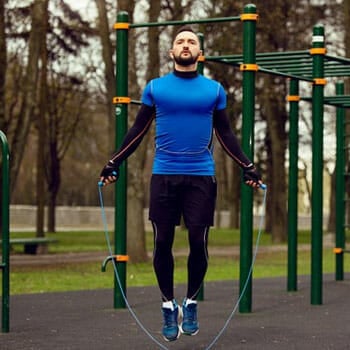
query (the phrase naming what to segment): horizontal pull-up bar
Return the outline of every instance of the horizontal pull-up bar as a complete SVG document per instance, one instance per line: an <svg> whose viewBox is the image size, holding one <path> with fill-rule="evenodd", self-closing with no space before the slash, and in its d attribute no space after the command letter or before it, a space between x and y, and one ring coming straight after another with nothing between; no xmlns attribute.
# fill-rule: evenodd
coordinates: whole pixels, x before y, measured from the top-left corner
<svg viewBox="0 0 350 350"><path fill-rule="evenodd" d="M241 16L234 16L230 17L226 17L210 18L205 19L189 20L178 20L170 21L156 22L140 23L136 23L130 24L130 28L151 27L161 26L178 25L195 24L214 23L218 23L235 21L239 21L241 20Z"/></svg>

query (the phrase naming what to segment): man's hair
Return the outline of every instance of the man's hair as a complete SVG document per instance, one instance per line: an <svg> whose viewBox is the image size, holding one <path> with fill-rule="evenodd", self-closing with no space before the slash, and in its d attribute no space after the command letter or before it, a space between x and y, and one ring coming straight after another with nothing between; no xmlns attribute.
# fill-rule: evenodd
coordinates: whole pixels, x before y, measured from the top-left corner
<svg viewBox="0 0 350 350"><path fill-rule="evenodd" d="M173 42L174 42L178 34L182 33L180 32L184 32L186 31L194 33L196 35L197 35L194 31L192 27L189 25L184 25L182 26L176 31L174 36L173 38Z"/></svg>

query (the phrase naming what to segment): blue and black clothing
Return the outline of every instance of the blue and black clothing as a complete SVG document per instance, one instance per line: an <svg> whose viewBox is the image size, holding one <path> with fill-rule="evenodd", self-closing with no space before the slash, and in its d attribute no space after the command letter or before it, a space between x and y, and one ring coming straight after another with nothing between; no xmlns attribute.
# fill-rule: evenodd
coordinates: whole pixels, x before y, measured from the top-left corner
<svg viewBox="0 0 350 350"><path fill-rule="evenodd" d="M193 72L180 72L176 71L159 78L151 80L145 88L142 97L142 104L134 124L128 132L119 150L113 156L111 161L116 168L136 149L149 129L155 118L155 150L150 191L150 210L149 215L154 231L154 266L163 300L173 300L173 273L174 267L172 251L175 229L182 215L189 234L190 253L188 260L188 285L187 298L195 299L206 273L208 261L207 243L209 227L213 225L216 197L215 163L213 156L213 132L228 155L241 167L245 169L253 165L244 154L236 137L231 130L226 111L226 94L220 83Z"/></svg>
<svg viewBox="0 0 350 350"><path fill-rule="evenodd" d="M155 153L153 169L153 174L215 175L215 168L213 156L213 131L226 152L243 168L251 165L250 160L245 156L235 135L232 133L227 115L225 111L226 105L226 95L222 86L217 82L204 77L194 72L179 72L175 71L161 78L154 79L147 84L142 97L142 105L134 123L127 134L119 151L111 159L118 167L138 146L155 118L156 127L155 140Z"/></svg>

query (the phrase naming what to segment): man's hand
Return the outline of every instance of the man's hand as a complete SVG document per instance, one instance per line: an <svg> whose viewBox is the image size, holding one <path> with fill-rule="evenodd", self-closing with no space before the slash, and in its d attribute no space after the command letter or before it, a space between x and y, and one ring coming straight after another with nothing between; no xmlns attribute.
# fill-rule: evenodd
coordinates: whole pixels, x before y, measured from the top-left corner
<svg viewBox="0 0 350 350"><path fill-rule="evenodd" d="M252 187L255 188L259 188L262 183L261 176L253 164L245 168L243 168L243 177L244 181L247 185Z"/></svg>
<svg viewBox="0 0 350 350"><path fill-rule="evenodd" d="M119 176L119 171L118 166L117 168L113 162L114 161L109 161L102 170L100 176L100 181L103 185L107 185L112 183L118 180Z"/></svg>

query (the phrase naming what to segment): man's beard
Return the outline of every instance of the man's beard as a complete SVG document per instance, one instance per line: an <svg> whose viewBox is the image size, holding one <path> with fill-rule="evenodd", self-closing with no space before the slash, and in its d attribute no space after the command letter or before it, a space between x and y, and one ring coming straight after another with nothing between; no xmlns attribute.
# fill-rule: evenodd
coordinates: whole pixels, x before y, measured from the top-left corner
<svg viewBox="0 0 350 350"><path fill-rule="evenodd" d="M183 57L181 56L182 53L179 54L181 55L176 56L174 54L174 61L179 65L184 66L188 66L192 65L196 63L199 56L199 53L195 58L189 51L189 55L185 57Z"/></svg>

